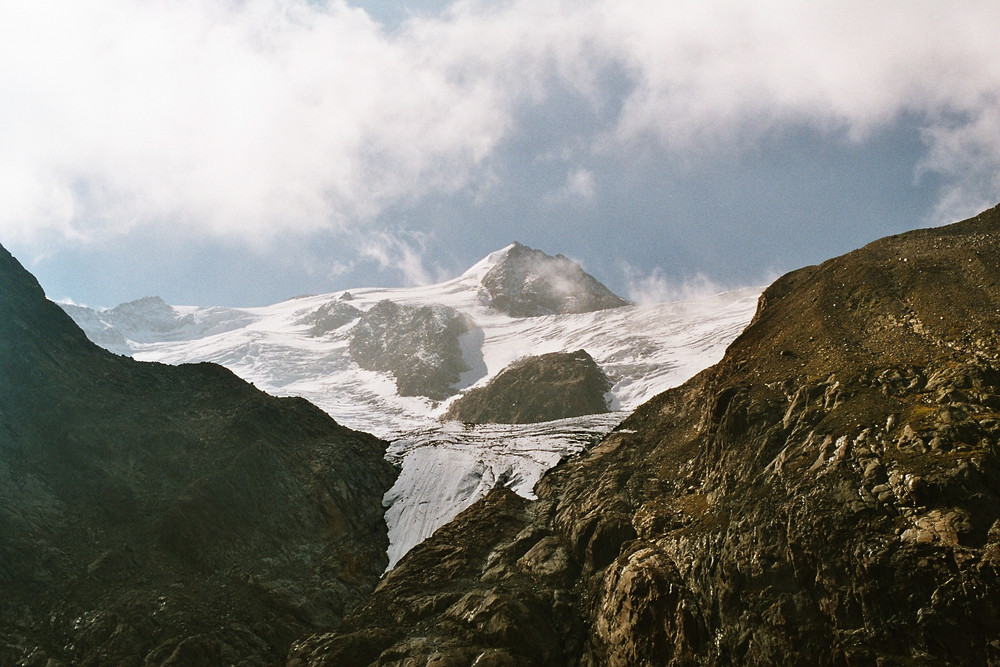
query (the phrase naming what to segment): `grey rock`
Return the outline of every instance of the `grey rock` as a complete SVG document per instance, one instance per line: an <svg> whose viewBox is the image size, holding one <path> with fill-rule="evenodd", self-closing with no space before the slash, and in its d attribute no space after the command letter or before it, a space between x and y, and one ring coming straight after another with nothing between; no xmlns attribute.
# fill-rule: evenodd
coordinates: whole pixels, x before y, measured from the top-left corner
<svg viewBox="0 0 1000 667"><path fill-rule="evenodd" d="M349 348L352 359L363 368L392 374L396 380L398 394L405 396L424 396L439 401L454 394L462 373L471 369L464 359L460 342L461 336L474 330L477 326L470 318L450 307L441 305L417 306L401 305L385 299L366 311L351 330Z"/></svg>
<svg viewBox="0 0 1000 667"><path fill-rule="evenodd" d="M516 242L503 259L484 276L482 284L488 304L495 309L516 317L528 317L564 313L582 313L629 305L628 301L617 296L592 276L583 271L579 265L562 255L551 256Z"/></svg>

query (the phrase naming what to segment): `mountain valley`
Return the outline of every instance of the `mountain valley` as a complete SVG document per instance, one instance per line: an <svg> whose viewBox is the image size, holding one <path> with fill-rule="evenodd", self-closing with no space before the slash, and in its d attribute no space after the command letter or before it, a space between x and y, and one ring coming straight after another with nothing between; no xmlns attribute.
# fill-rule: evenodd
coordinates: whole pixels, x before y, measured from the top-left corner
<svg viewBox="0 0 1000 667"><path fill-rule="evenodd" d="M581 310L581 292L553 279L546 260L539 280L522 263L537 253L516 244L493 254L454 280L426 287L358 290L304 297L257 309L181 308L150 299L116 311L129 317L66 308L90 333L142 359L181 365L140 363L93 347L8 254L2 255L2 429L0 579L12 593L2 604L0 664L81 663L356 665L998 664L1000 659L1000 218L999 206L961 223L881 239L845 255L786 274L762 292L746 290L675 303ZM530 386L551 394L583 377L593 413L534 423L509 411ZM543 312L516 316L500 311L482 280L492 273L505 285L543 285L526 291ZM399 375L442 365L447 373L403 396ZM393 365L365 368L351 350L374 356L400 355Z"/></svg>
<svg viewBox="0 0 1000 667"><path fill-rule="evenodd" d="M363 288L296 298L267 307L244 309L167 306L155 296L103 311L66 307L93 340L123 339L135 359L172 363L217 362L270 394L305 397L343 424L390 440L387 456L401 471L386 499L390 541L390 564L501 481L520 495L533 499L533 487L544 471L600 439L637 406L660 391L680 383L717 360L751 318L760 290L747 289L661 304L636 305L619 298L571 261L515 243L491 254L456 278L436 285L393 289ZM478 394L515 362L529 356L580 351L587 353L611 384L596 400L607 406L597 414L551 412L543 423L474 425L443 420L450 409L471 394ZM515 317L497 309L498 304L533 314ZM539 388L535 400L551 400L548 390Z"/></svg>
<svg viewBox="0 0 1000 667"><path fill-rule="evenodd" d="M295 643L289 666L344 664L634 665L639 664L996 664L1000 657L1000 208L994 208L968 221L879 240L855 252L785 275L765 291L753 321L729 348L720 363L645 403L597 445L542 476L534 503L497 488L400 560L367 602L336 630Z"/></svg>

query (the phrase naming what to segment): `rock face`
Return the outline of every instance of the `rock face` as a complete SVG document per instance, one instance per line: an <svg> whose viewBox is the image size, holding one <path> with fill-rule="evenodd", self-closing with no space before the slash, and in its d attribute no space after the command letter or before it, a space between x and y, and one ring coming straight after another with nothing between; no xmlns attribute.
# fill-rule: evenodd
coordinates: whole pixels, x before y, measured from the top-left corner
<svg viewBox="0 0 1000 667"><path fill-rule="evenodd" d="M135 362L97 348L61 309L45 299L40 287L6 250L0 249L0 591L0 664L263 664L281 661L290 642L302 633L334 624L373 588L386 563L387 541L381 499L396 475L384 460L385 442L342 427L304 400L271 398L216 365L168 366Z"/></svg>
<svg viewBox="0 0 1000 667"><path fill-rule="evenodd" d="M562 255L551 256L515 242L501 262L490 269L481 282L486 294L486 300L492 308L516 317L527 317L563 313L582 313L629 305L629 302L617 296L575 263Z"/></svg>
<svg viewBox="0 0 1000 667"><path fill-rule="evenodd" d="M454 309L443 305L415 306L401 305L384 299L365 312L351 331L349 347L352 359L363 369L391 373L396 379L398 393L403 396L424 396L439 401L454 394L462 373L469 369L463 358L460 337L475 328L474 323L466 316Z"/></svg>
<svg viewBox="0 0 1000 667"><path fill-rule="evenodd" d="M327 303L299 320L299 324L310 325L309 334L315 337L323 336L345 325L361 316L361 311L348 303L348 299L341 298Z"/></svg>
<svg viewBox="0 0 1000 667"><path fill-rule="evenodd" d="M646 403L593 450L550 471L535 488L540 500L531 504L497 490L404 557L366 604L337 633L313 636L292 647L290 665L336 664L335 656L351 656L359 662L475 664L995 664L1000 662L1000 328L1000 210L993 209L960 224L883 239L847 255L783 276L762 295L756 317L718 365Z"/></svg>
<svg viewBox="0 0 1000 667"><path fill-rule="evenodd" d="M521 424L542 422L609 411L605 396L612 384L590 355L584 349L569 353L559 352L530 357L513 362L483 387L472 389L450 406L444 418L471 423L502 423Z"/></svg>

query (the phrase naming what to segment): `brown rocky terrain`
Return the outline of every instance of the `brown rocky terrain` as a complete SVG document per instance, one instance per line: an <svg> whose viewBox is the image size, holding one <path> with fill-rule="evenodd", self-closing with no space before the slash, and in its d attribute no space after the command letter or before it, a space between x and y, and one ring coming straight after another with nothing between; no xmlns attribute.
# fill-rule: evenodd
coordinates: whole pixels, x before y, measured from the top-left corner
<svg viewBox="0 0 1000 667"><path fill-rule="evenodd" d="M485 386L471 389L451 405L443 418L477 424L492 423L527 424L579 416L609 412L605 395L611 388L611 382L590 355L584 349L573 352L558 352L529 357L515 361L506 367Z"/></svg>
<svg viewBox="0 0 1000 667"><path fill-rule="evenodd" d="M302 399L269 397L216 364L169 366L137 362L96 347L58 306L46 300L39 285L4 248L0 250L0 665L173 665L272 664L282 661L293 638L334 624L369 594L387 563L387 539L381 500L397 474L384 460L386 442L345 428Z"/></svg>
<svg viewBox="0 0 1000 667"><path fill-rule="evenodd" d="M645 404L594 449L550 471L535 488L540 500L530 503L498 489L406 555L370 597L336 632L314 635L292 645L288 665L467 665L812 664L999 664L1000 649L1000 208L963 222L882 239L847 255L785 275L763 293L755 319L717 365Z"/></svg>

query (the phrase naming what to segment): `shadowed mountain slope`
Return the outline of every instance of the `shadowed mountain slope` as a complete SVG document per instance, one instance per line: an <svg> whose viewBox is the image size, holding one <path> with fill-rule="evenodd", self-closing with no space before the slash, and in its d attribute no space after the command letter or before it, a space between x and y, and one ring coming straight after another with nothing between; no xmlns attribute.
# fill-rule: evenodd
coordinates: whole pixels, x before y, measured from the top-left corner
<svg viewBox="0 0 1000 667"><path fill-rule="evenodd" d="M385 442L345 428L302 399L273 399L216 365L170 366L138 362L98 349L60 308L45 299L40 286L6 250L0 248L0 591L0 664L207 664L266 663L280 660L292 639L311 628L333 625L372 589L386 563L387 541L381 499L396 475L383 459Z"/></svg>
<svg viewBox="0 0 1000 667"><path fill-rule="evenodd" d="M367 602L337 633L313 636L292 647L290 665L336 664L334 656L352 656L357 663L400 664L407 659L445 664L537 665L734 664L986 664L1000 662L1000 323L1000 210L993 209L963 223L886 238L847 255L785 275L763 293L755 319L717 365L646 403L593 450L550 471L538 484L535 504L497 490L404 557Z"/></svg>

